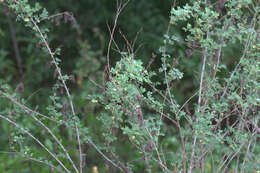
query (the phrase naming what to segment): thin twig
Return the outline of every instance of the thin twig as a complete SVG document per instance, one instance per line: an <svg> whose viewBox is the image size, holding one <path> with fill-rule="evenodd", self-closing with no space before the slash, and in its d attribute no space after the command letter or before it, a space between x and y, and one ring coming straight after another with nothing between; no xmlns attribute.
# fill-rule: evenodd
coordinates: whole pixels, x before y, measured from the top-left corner
<svg viewBox="0 0 260 173"><path fill-rule="evenodd" d="M35 111L30 110L30 109L23 105L18 102L8 94L5 94L5 96L20 107L30 116L45 129L48 131L48 132L59 145L61 147L67 158L70 162L77 173L77 169L69 154L68 153L68 152L62 144L53 133L42 121L38 119L35 115L39 114ZM0 94L2 93L0 90ZM45 115L44 117L46 117Z"/></svg>
<svg viewBox="0 0 260 173"><path fill-rule="evenodd" d="M107 64L108 72L110 72L110 51L112 43L114 39L114 35L117 24L118 19L120 14L122 11L126 6L129 2L131 0L129 0L123 4L117 0L117 10L116 15L114 20L114 24L112 30L110 34L110 39L108 44L107 53Z"/></svg>
<svg viewBox="0 0 260 173"><path fill-rule="evenodd" d="M224 97L227 91L229 85L235 73L238 69L238 68L240 65L243 59L244 59L249 48L250 43L250 39L253 33L254 32L250 32L250 34L248 34L247 41L245 47L245 48L241 57L239 61L231 74L229 79L228 80L228 81L225 88L224 89L224 93L223 91L222 97ZM255 28L256 22L257 13L255 13L253 19L251 26L251 28Z"/></svg>
<svg viewBox="0 0 260 173"><path fill-rule="evenodd" d="M38 143L41 147L47 151L59 164L60 165L62 166L67 173L71 173L65 166L58 158L58 157L53 154L45 145L40 142L42 141L40 141L28 131L26 130L22 127L10 119L0 114L0 118L1 118L7 121L12 124L16 127L23 131L25 133Z"/></svg>
<svg viewBox="0 0 260 173"><path fill-rule="evenodd" d="M70 94L69 90L67 86L57 62L54 56L54 54L51 49L46 39L40 29L36 22L34 21L33 17L29 17L30 21L33 25L36 30L40 35L40 37L44 44L48 52L52 59L56 69L64 88L65 88L66 93L69 100L72 116L76 116L74 109L74 108L71 95ZM75 126L77 139L79 148L80 166L80 173L82 173L82 153L81 149L80 136L77 123L75 121ZM19 4L19 1L15 0L13 1L17 4ZM77 168L76 171L78 173Z"/></svg>
<svg viewBox="0 0 260 173"><path fill-rule="evenodd" d="M35 158L29 157L23 153L19 152L10 152L0 151L0 154L7 154L12 155L10 154L18 155L16 154L20 155L20 156L25 158L25 159L40 163L48 166L55 169L60 172L62 172L60 168L55 166L52 164L48 162L43 161Z"/></svg>
<svg viewBox="0 0 260 173"><path fill-rule="evenodd" d="M119 166L111 160L99 149L98 148L95 144L96 143L92 142L89 138L88 141L96 150L100 155L103 155L101 156L115 167L119 169L123 172L125 171Z"/></svg>
<svg viewBox="0 0 260 173"><path fill-rule="evenodd" d="M203 53L203 61L201 73L200 82L199 94L198 103L198 108L197 112L200 112L201 103L202 97L203 81L204 80L205 68L207 56L207 52L208 48L206 47ZM195 151L196 144L197 140L197 131L195 131L195 134L192 147L192 151L190 159L190 163L188 171L188 173L191 173L192 171L193 166L193 162ZM206 39L208 39L209 35L209 31L207 31L207 34ZM197 117L196 120L197 122Z"/></svg>
<svg viewBox="0 0 260 173"><path fill-rule="evenodd" d="M0 95L3 95L11 101L18 106L24 111L28 114L34 113L32 114L38 115L51 121L56 123L60 123L58 121L47 116L31 109L17 101L17 100L10 95L6 93L5 93L0 90Z"/></svg>
<svg viewBox="0 0 260 173"><path fill-rule="evenodd" d="M49 46L49 45L46 39L43 35L43 34L37 24L32 17L30 20L33 24L36 29L40 35L40 36L52 59L61 81L66 92L67 96L69 100L72 115L75 116L76 116L74 109L74 108L71 95L70 94L69 90L63 77L61 76L63 76L54 56L54 54ZM80 164L80 173L82 173L82 152L81 147L80 136L78 126L76 122L75 121L75 126L77 139L78 143L79 150ZM78 172L77 170L76 172Z"/></svg>

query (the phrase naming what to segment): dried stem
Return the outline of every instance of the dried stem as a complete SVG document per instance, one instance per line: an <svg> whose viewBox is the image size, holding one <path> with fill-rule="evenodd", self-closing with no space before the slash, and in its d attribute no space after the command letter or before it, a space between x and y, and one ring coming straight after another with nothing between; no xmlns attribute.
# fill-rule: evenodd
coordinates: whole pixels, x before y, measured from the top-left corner
<svg viewBox="0 0 260 173"><path fill-rule="evenodd" d="M205 68L207 56L207 52L208 48L206 47L203 53L203 60L201 74L200 79L200 83L198 102L198 107L197 111L199 114L201 107L202 93L203 85L203 81L205 72ZM190 158L190 163L188 171L188 173L191 173L192 171L193 166L193 162L195 151L196 144L197 140L197 131L195 131L195 136L193 141L191 157ZM209 31L207 31L206 39L207 38L208 40L209 35ZM196 119L196 123L198 119L198 118L197 116Z"/></svg>
<svg viewBox="0 0 260 173"><path fill-rule="evenodd" d="M114 20L114 24L111 32L109 28L110 34L110 39L108 44L107 53L107 64L108 72L110 72L110 48L111 50L112 43L114 39L114 35L117 24L117 23L119 16L122 11L130 1L131 0L129 0L123 4L117 0L117 10L116 15Z"/></svg>

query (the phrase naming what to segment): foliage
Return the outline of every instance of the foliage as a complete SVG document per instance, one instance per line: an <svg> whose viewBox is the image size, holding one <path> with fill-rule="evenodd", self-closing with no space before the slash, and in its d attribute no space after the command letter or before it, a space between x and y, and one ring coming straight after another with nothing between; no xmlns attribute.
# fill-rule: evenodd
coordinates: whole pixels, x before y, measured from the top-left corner
<svg viewBox="0 0 260 173"><path fill-rule="evenodd" d="M259 163L260 152L259 137L260 132L259 97L259 56L259 19L260 7L258 1L247 0L213 1L174 1L173 5L156 1L146 2L116 1L116 14L111 13L111 6L105 1L103 6L95 1L80 1L75 6L55 1L41 3L47 7L43 8L38 2L23 0L0 0L0 4L7 18L0 23L9 22L11 39L7 37L9 33L0 28L0 37L13 44L14 53L7 45L0 48L0 89L1 149L0 158L5 161L0 166L1 172L35 172L94 172L221 172L256 172L260 170ZM84 22L86 13L75 17L71 12L54 11L57 4L62 4L63 8L69 8L73 11L82 10L82 5L92 5L99 10L101 6L110 24L108 32L101 29L105 24L103 15L97 15L96 20L91 19L92 29L88 28ZM144 26L144 32L139 33L142 40L136 42L136 26ZM165 10L170 9L170 20L167 28L166 24ZM134 10L146 8L147 13L135 15ZM136 51L136 45L143 41L148 45ZM48 6L55 15L49 15ZM87 7L91 11L89 15L95 16L91 8ZM147 29L155 27L154 33ZM157 27L160 20L164 25ZM14 24L16 29L20 36L14 32ZM19 48L18 42L25 45ZM13 14L17 20L13 23ZM8 57L16 57L9 61ZM150 20L145 26L145 20ZM128 41L129 37L134 41Z"/></svg>

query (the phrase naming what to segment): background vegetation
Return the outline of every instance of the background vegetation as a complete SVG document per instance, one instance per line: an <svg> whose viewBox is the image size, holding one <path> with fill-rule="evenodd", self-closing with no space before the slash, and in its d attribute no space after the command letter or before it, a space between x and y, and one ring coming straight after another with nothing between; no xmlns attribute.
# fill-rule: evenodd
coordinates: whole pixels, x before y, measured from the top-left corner
<svg viewBox="0 0 260 173"><path fill-rule="evenodd" d="M258 0L207 0L203 1L167 0L131 1L121 0L65 0L46 1L36 0L0 0L0 172L14 173L45 172L169 172L255 172L260 171L260 147L259 136L260 132L259 95L259 57L260 43L259 34L260 8Z"/></svg>

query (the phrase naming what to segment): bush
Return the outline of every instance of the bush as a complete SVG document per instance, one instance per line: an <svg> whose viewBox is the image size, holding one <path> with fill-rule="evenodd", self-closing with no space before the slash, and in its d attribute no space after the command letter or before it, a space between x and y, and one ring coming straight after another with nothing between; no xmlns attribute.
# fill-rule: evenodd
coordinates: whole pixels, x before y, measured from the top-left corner
<svg viewBox="0 0 260 173"><path fill-rule="evenodd" d="M260 170L259 163L260 152L259 137L260 132L259 121L259 69L259 19L260 6L256 1L193 1L184 5L176 6L176 1L171 8L169 26L163 37L159 50L154 52L150 61L145 66L142 60L149 58L139 58L135 50L135 41L130 42L122 31L116 29L121 13L127 6L129 1L121 2L117 1L117 10L113 25L110 29L110 37L106 41L97 27L93 32L100 41L101 48L96 51L88 41L77 39L79 57L72 68L68 62L64 66L60 48L53 49L51 44L55 37L49 38L52 19L58 25L61 20L69 21L80 37L82 32L80 26L71 13L67 12L51 15L37 3L33 5L26 0L8 0L1 3L17 15L17 21L25 26L35 38L25 43L31 53L33 44L37 44L38 50L32 55L27 55L30 60L25 69L19 66L19 56L16 52L19 73L31 76L34 70L38 72L38 78L26 82L22 81L16 86L14 80L19 77L14 75L11 61L6 61L7 52L3 47L0 53L1 69L8 69L9 73L1 72L0 90L1 100L0 111L2 140L9 143L9 146L3 145L3 150L9 150L0 155L4 161L0 166L2 172L17 170L21 172L77 172L152 172L256 172ZM34 89L42 85L47 87L38 94ZM121 36L125 45L119 45L115 38ZM65 75L62 66L74 69ZM110 58L116 56L120 59L115 62ZM48 82L41 83L43 78L47 78ZM29 160L29 166L21 164ZM102 51L107 44L107 52ZM152 65L155 60L160 65ZM145 56L147 52L138 54ZM48 77L52 74L53 78Z"/></svg>

